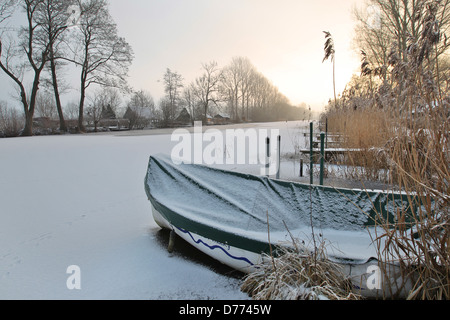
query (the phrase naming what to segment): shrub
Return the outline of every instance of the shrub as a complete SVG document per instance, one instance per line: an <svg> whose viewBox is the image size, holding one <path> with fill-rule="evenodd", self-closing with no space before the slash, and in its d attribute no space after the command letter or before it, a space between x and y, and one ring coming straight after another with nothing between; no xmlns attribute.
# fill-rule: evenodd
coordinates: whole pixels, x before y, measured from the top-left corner
<svg viewBox="0 0 450 320"><path fill-rule="evenodd" d="M16 109L9 108L5 103L0 102L0 137L15 137L19 135L24 126L24 120L23 118Z"/></svg>

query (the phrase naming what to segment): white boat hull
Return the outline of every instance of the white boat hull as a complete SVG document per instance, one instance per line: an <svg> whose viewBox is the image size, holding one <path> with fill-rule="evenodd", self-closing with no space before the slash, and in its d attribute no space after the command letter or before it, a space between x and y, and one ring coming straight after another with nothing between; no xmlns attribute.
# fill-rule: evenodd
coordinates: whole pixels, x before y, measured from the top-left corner
<svg viewBox="0 0 450 320"><path fill-rule="evenodd" d="M376 298L386 296L392 297L405 298L412 287L409 281L405 284L399 267L393 265L389 265L390 270L388 270L389 277L383 276L379 268L379 262L375 258L365 263L339 263L343 269L343 273L352 281L354 292L368 298ZM259 254L212 240L179 227L172 225L152 206L154 220L161 228L171 230L182 239L197 249L216 260L234 269L247 274L256 271L258 267L263 261L263 255Z"/></svg>

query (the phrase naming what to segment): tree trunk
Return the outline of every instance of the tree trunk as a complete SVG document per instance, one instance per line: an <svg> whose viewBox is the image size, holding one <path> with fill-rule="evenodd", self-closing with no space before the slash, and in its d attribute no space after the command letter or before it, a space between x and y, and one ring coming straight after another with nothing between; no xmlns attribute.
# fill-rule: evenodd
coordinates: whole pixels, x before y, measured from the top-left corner
<svg viewBox="0 0 450 320"><path fill-rule="evenodd" d="M242 93L242 113L241 120L242 122L245 118L245 95L243 90Z"/></svg>
<svg viewBox="0 0 450 320"><path fill-rule="evenodd" d="M83 133L85 132L84 123L83 125L84 119L84 111L85 93L86 88L85 90L84 82L81 87L81 94L79 108L78 128L77 131L79 133Z"/></svg>
<svg viewBox="0 0 450 320"><path fill-rule="evenodd" d="M35 70L35 78L34 78L32 90L29 104L24 104L25 118L25 125L24 129L22 133L22 136L32 136L33 134L33 119L35 108L36 99L38 90L39 90L39 84L40 74L43 68L42 64L42 68ZM24 98L24 96L22 96L22 101Z"/></svg>
<svg viewBox="0 0 450 320"><path fill-rule="evenodd" d="M21 136L26 136L24 137L32 136L33 134L32 125L33 127L33 116L31 116L29 112L26 112L25 123L24 129L23 130Z"/></svg>
<svg viewBox="0 0 450 320"><path fill-rule="evenodd" d="M52 76L53 86L58 113L60 122L60 131L63 132L67 132L67 128L64 117L61 103L58 85L56 71L56 66L53 55L53 48L51 48L51 60L50 58L51 64L51 70Z"/></svg>
<svg viewBox="0 0 450 320"><path fill-rule="evenodd" d="M238 109L238 102L239 104L238 99L239 101L238 96L238 89L236 86L235 91L235 95L234 100L235 98L235 104L234 106L235 110L234 112L235 116L235 120L237 123L239 118Z"/></svg>
<svg viewBox="0 0 450 320"><path fill-rule="evenodd" d="M205 126L207 123L208 110L209 102L209 95L207 92L206 96L204 108L205 122Z"/></svg>

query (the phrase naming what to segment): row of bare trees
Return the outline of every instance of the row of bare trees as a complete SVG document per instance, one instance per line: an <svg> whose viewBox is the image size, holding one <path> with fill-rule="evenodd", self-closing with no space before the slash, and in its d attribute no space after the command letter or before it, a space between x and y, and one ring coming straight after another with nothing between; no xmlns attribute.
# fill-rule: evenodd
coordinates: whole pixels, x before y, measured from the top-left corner
<svg viewBox="0 0 450 320"><path fill-rule="evenodd" d="M33 135L33 118L36 110L40 85L48 85L54 93L54 98L60 122L60 131L68 131L61 102L61 89L60 82L64 80L62 76L63 70L68 64L75 66L79 73L78 131L84 131L84 121L86 93L89 87L95 84L105 87L119 88L125 90L127 86L126 77L133 58L132 48L118 33L117 27L108 11L108 4L106 0L0 0L0 69L14 82L18 92L18 98L24 109L25 125L21 135L28 136ZM31 89L27 90L29 86L26 80L31 82ZM50 80L44 81L44 73ZM15 24L16 21L23 21L20 25Z"/></svg>
<svg viewBox="0 0 450 320"><path fill-rule="evenodd" d="M107 0L0 0L0 69L15 85L18 100L24 109L24 128L21 135L28 136L33 134L33 120L36 116L54 118L56 113L61 133L67 131L67 117L73 118L73 113L77 113L77 130L83 133L86 114L91 122L98 123L106 107L114 109L118 108L117 90L131 93L131 97L126 104L131 127L142 127L143 117L153 117L168 125L175 121L183 107L189 110L192 120L206 120L213 111L227 114L234 122L247 120L266 121L284 119L298 119L307 114L306 110L291 106L288 99L245 57L234 57L227 66L222 68L214 61L202 64L202 74L185 86L183 76L168 68L162 79L166 96L156 105L148 91L131 92L127 85L126 77L133 58L133 53L129 44L118 35L117 27L109 13ZM61 97L67 87L65 73L69 68L78 72L78 85L79 99L64 109L61 102ZM91 87L101 87L92 91Z"/></svg>
<svg viewBox="0 0 450 320"><path fill-rule="evenodd" d="M296 120L307 114L306 107L301 108L292 106L287 98L260 72L256 68L247 57L234 57L229 64L222 68L214 61L202 64L202 74L187 85L183 84L184 77L168 68L163 79L166 96L160 104L164 122L174 120L179 111L180 107L186 107L193 119L206 121L213 111L227 114L232 121L245 121L252 120L256 121L285 120Z"/></svg>

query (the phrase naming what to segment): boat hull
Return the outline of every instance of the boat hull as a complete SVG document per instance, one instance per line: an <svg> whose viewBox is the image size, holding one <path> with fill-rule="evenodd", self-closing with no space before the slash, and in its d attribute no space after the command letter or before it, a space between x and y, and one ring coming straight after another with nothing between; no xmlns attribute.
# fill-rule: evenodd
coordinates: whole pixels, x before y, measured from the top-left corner
<svg viewBox="0 0 450 320"><path fill-rule="evenodd" d="M240 248L212 239L207 238L189 230L176 226L170 224L159 211L152 206L153 217L155 221L162 229L166 229L174 232L179 237L200 251L227 266L243 273L249 273L255 271L257 267L262 261L262 255L251 251Z"/></svg>
<svg viewBox="0 0 450 320"><path fill-rule="evenodd" d="M380 223L395 223L399 212L406 212L404 223L409 224L406 218L419 207L420 202L412 201L402 194L326 187L308 185L216 169L199 165L182 164L177 165L167 156L151 156L145 182L145 190L152 205L154 219L159 226L170 230L199 250L226 265L245 273L254 271L271 250L271 245L275 247L285 245L293 238L304 242L311 252L315 247L308 238L313 234L332 245L326 249L329 259L342 265L344 273L350 278L357 293L367 297L404 297L412 286L403 277L398 266L379 262L377 247L384 244L374 242L373 229ZM270 242L268 235L270 229Z"/></svg>
<svg viewBox="0 0 450 320"><path fill-rule="evenodd" d="M401 271L398 266L392 265L388 265L389 271L384 273L389 275L389 277L383 276L381 270L379 275L376 270L379 270L379 261L371 258L368 262L340 262L343 274L350 280L353 286L353 292L367 298L391 297L406 298L407 294L412 287L410 281L404 282ZM262 252L258 253L254 252L201 236L192 231L173 225L152 205L153 218L160 227L174 232L179 237L200 251L219 262L231 268L243 273L248 274L256 271L263 262L263 257Z"/></svg>

